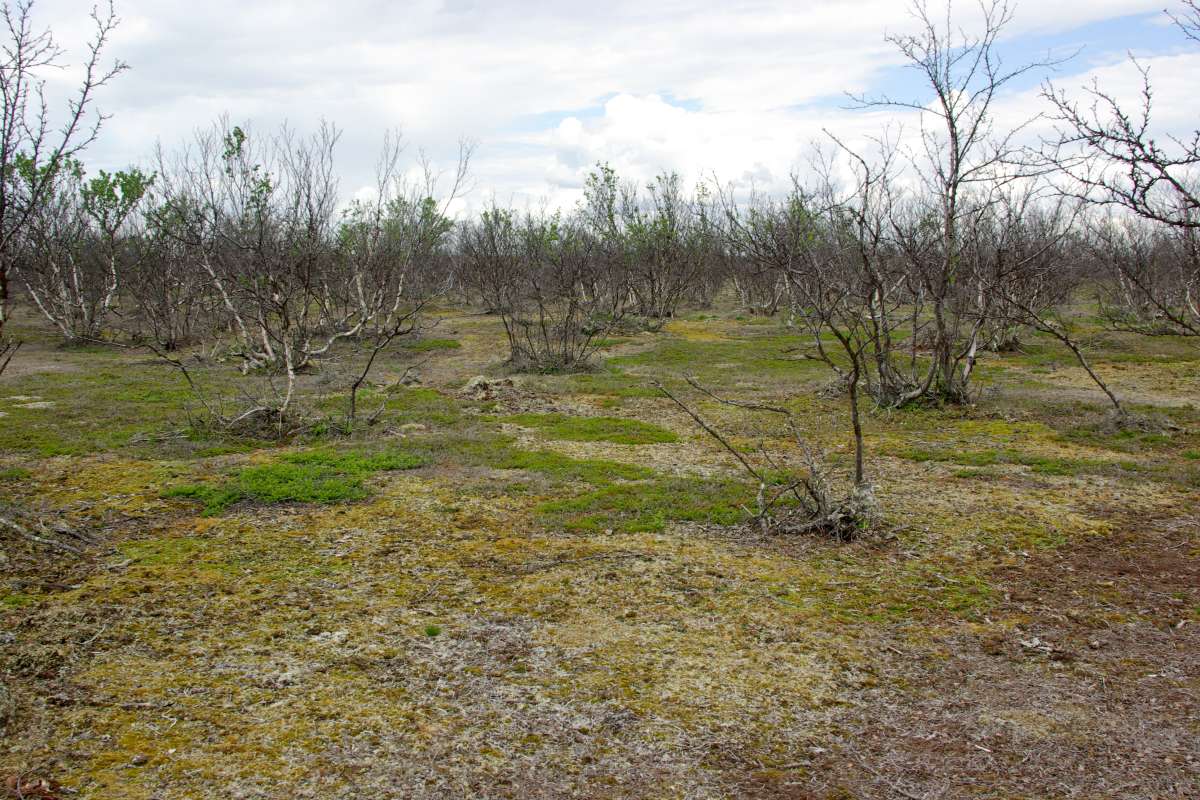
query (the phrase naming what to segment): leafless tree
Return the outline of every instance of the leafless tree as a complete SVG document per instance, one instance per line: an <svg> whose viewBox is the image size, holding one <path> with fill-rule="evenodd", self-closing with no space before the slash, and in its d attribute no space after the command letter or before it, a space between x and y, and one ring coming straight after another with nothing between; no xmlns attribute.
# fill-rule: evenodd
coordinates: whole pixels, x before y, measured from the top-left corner
<svg viewBox="0 0 1200 800"><path fill-rule="evenodd" d="M1141 90L1138 102L1130 107L1095 83L1087 88L1082 102L1049 83L1042 92L1053 108L1055 121L1059 123L1059 139L1050 142L1055 163L1071 178L1076 196L1097 204L1122 207L1143 218L1175 228L1200 228L1200 190L1195 171L1200 164L1200 129L1182 137L1154 131L1154 95L1149 69L1133 61L1141 73ZM1184 0L1185 14L1172 17L1178 29L1191 41L1200 44L1200 2Z"/></svg>
<svg viewBox="0 0 1200 800"><path fill-rule="evenodd" d="M623 284L611 282L610 263L599 241L582 218L573 215L537 213L521 214L494 206L460 229L460 249L466 268L479 277L485 295L501 314L510 347L510 363L517 368L544 372L587 368L604 335L622 320L625 304Z"/></svg>
<svg viewBox="0 0 1200 800"><path fill-rule="evenodd" d="M170 352L200 341L206 331L215 329L217 320L221 318L220 306L192 249L186 246L187 236L179 227L182 222L169 211L168 199L153 185L143 208L129 223L134 228L128 244L138 250L131 260L123 286L121 327L132 341L153 343L157 349Z"/></svg>
<svg viewBox="0 0 1200 800"><path fill-rule="evenodd" d="M353 308L353 318L367 321L350 341L367 354L350 388L347 422L352 427L357 417L357 395L381 353L397 339L416 332L421 324L421 315L430 300L447 292L452 276L449 252L454 227L448 215L451 205L467 188L472 145L462 141L452 177L446 186L430 160L421 154L419 180L403 178L399 170L402 149L399 134L388 134L377 166L375 195L371 199L355 201L344 213L338 233L339 267L324 280L323 294L327 317L345 319Z"/></svg>
<svg viewBox="0 0 1200 800"><path fill-rule="evenodd" d="M812 335L812 351L805 355L826 364L838 377L838 385L847 395L854 449L854 483L860 493L869 490L864 467L864 447L859 398L864 388L881 405L895 405L921 389L910 384L898 345L900 326L904 324L905 276L887 238L890 218L892 164L887 150L878 165L852 155L849 166L855 182L847 192L839 191L827 161L816 161L822 177L816 189L806 190L797 181L790 195L782 199L757 197L746 210L739 209L731 194L724 195L728 230L738 250L764 270L775 270L788 281L794 320Z"/></svg>
<svg viewBox="0 0 1200 800"><path fill-rule="evenodd" d="M513 291L512 278L520 271L521 257L517 234L517 220L512 211L498 206L493 199L491 205L480 214L477 220L467 221L459 225L457 247L458 262L457 272L459 281L471 299L480 303L487 314L502 314L508 313Z"/></svg>
<svg viewBox="0 0 1200 800"><path fill-rule="evenodd" d="M44 72L64 67L64 52L49 29L37 27L33 14L34 0L18 0L0 5L5 42L0 55L0 373L6 367L18 345L5 334L12 298L11 284L18 256L32 216L38 211L66 161L73 159L97 138L106 116L94 110L94 94L128 67L118 60L107 66L102 63L104 51L119 21L110 2L105 8L94 7L90 15L95 28L82 62L83 76L73 94L64 100L65 109L58 113L51 108L56 103L45 92Z"/></svg>
<svg viewBox="0 0 1200 800"><path fill-rule="evenodd" d="M1045 157L1067 177L1065 193L1103 208L1118 209L1162 228L1162 235L1114 221L1100 232L1118 248L1108 262L1117 291L1109 298L1126 302L1107 305L1111 321L1121 329L1200 337L1200 129L1181 136L1155 131L1154 96L1149 69L1134 62L1141 73L1141 94L1136 104L1126 104L1096 83L1086 89L1083 101L1048 83L1043 92L1058 124L1058 137L1047 145ZM1185 0L1183 13L1171 17L1189 42L1200 43L1200 2ZM1153 240L1155 255L1167 255L1168 264L1149 257L1147 234Z"/></svg>
<svg viewBox="0 0 1200 800"><path fill-rule="evenodd" d="M1111 403L1116 419L1128 417L1119 398L1093 367L1086 353L1087 348L1072 320L1071 308L1094 273L1078 263L1081 255L1086 258L1087 249L1077 229L1081 206L1061 198L1052 201L1038 185L1028 184L1020 189L1004 193L974 218L967 236L974 271L988 306L986 315L1008 340L1016 337L1015 329L1028 328L1053 337L1067 348Z"/></svg>
<svg viewBox="0 0 1200 800"><path fill-rule="evenodd" d="M720 239L712 214L710 199L702 186L692 198L685 194L680 176L673 173L662 173L644 187L621 183L610 166L601 163L588 177L582 214L600 248L599 253L610 262L606 274L622 274L629 297L630 313L642 319L649 329L658 329L674 314L682 301L695 291L721 256L717 249Z"/></svg>
<svg viewBox="0 0 1200 800"><path fill-rule="evenodd" d="M701 263L684 298L684 302L699 309L711 309L723 290L731 284L732 278L737 272L733 255L725 246L726 240L720 228L721 213L716 198L708 196L706 187L699 201L704 205L705 222L702 228L704 235ZM762 312L747 309L751 314ZM778 312L778 306L770 314Z"/></svg>
<svg viewBox="0 0 1200 800"><path fill-rule="evenodd" d="M1200 317L1197 304L1200 293L1200 240L1195 232L1171 228L1146 219L1122 214L1108 214L1092 221L1089 227L1089 255L1109 276L1098 288L1102 315L1107 324L1115 330L1150 336L1182 335L1200 337Z"/></svg>
<svg viewBox="0 0 1200 800"><path fill-rule="evenodd" d="M338 197L332 157L339 134L332 126L324 125L312 138L301 138L288 128L260 143L240 127L218 127L198 136L194 159L187 152L176 165L161 164L164 181L173 183L167 212L182 221L180 229L220 299L234 338L231 353L241 361L244 371L260 370L286 375L286 386L275 408L262 408L285 416L294 395L297 374L342 337L357 334L357 327L322 324L321 279L333 260L332 246Z"/></svg>
<svg viewBox="0 0 1200 800"><path fill-rule="evenodd" d="M85 341L98 336L100 323L115 303L118 279L115 271L93 269L97 263L88 257L89 233L80 198L81 166L74 163L64 163L53 183L44 190L42 200L27 222L22 251L14 263L13 274L25 286L41 314L57 328L66 341Z"/></svg>
<svg viewBox="0 0 1200 800"><path fill-rule="evenodd" d="M878 512L871 487L860 481L846 497L838 497L826 466L802 434L802 429L794 414L785 408L757 403L742 402L720 397L700 384L695 378L686 377L690 386L712 401L744 411L769 414L784 419L802 462L799 466L792 463L793 459L775 454L763 443L756 452L747 452L731 443L729 438L678 395L659 381L654 384L657 389L683 411L706 433L721 445L757 484L755 506L750 515L763 534L798 534L821 533L841 541L851 541L877 523Z"/></svg>
<svg viewBox="0 0 1200 800"><path fill-rule="evenodd" d="M735 251L729 257L728 279L737 296L739 307L751 315L768 317L776 315L787 297L788 291L788 283L785 274L771 264L764 264L750 254ZM739 241L739 237L729 237L734 242Z"/></svg>
<svg viewBox="0 0 1200 800"><path fill-rule="evenodd" d="M795 193L788 203L789 226L800 225L800 247L786 275L794 298L793 315L810 331L817 358L837 374L848 398L854 445L856 486L865 485L863 438L859 405L860 387L863 383L878 399L891 398L899 376L890 352L895 315L899 308L898 279L889 272L881 218L875 204L886 190L886 169L877 171L862 161L854 196L848 200L836 198L829 183L808 201ZM830 335L838 345L840 358L836 361L823 342Z"/></svg>
<svg viewBox="0 0 1200 800"><path fill-rule="evenodd" d="M924 389L911 400L932 391L942 400L965 401L979 343L978 316L955 302L962 298L963 244L962 225L972 206L988 202L992 193L1028 170L1016 137L1033 119L1008 129L997 128L993 108L1005 89L1018 78L1059 63L1049 58L1009 68L1000 56L998 41L1013 19L1013 7L1005 0L980 0L981 23L979 33L969 33L955 22L953 4L947 4L944 18L937 19L924 0L915 0L911 12L919 28L914 34L892 34L887 37L932 92L932 103L923 99L905 100L887 96L854 98L861 107L899 109L918 115L921 145L912 161L923 186L922 208L907 220L911 225L903 252L928 306L933 325L928 378L918 383Z"/></svg>
<svg viewBox="0 0 1200 800"><path fill-rule="evenodd" d="M422 272L444 245L451 227L444 213L465 183L470 148L463 148L449 191L439 200L432 195L439 177L427 162L423 181L406 181L399 174L400 140L389 136L381 159L376 196L353 204L342 214L333 158L340 131L325 123L312 136L301 136L285 126L276 135L259 139L243 128L224 121L197 136L193 146L172 159L161 159L162 201L156 212L162 231L176 239L199 270L216 301L229 344L228 353L241 362L243 372L284 376L283 387L273 399L256 404L251 413L278 421L281 431L296 394L297 376L346 349L366 348L368 370L378 352L399 336L410 333L434 285Z"/></svg>

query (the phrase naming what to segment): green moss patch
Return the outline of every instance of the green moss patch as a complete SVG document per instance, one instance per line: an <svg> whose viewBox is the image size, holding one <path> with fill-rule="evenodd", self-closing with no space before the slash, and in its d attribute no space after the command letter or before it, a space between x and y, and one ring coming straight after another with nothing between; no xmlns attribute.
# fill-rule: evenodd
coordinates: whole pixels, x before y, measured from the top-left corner
<svg viewBox="0 0 1200 800"><path fill-rule="evenodd" d="M1077 426L1065 431L1060 437L1064 441L1128 454L1168 452L1195 438L1185 432L1149 431L1133 429L1114 429L1110 422L1104 421Z"/></svg>
<svg viewBox="0 0 1200 800"><path fill-rule="evenodd" d="M790 334L778 334L757 327L753 330L734 332L728 337L709 334L678 336L668 336L652 349L630 355L614 357L610 363L616 368L630 368L642 374L694 374L707 384L724 385L749 378L795 378L799 376L824 375L828 368L817 362L797 358L788 351L807 348L811 343L811 338Z"/></svg>
<svg viewBox="0 0 1200 800"><path fill-rule="evenodd" d="M733 525L745 519L744 505L753 502L754 489L744 482L683 477L669 477L656 480L610 485L574 497L542 503L536 509L546 520L570 530L585 531L657 532L663 530L669 522L695 521L723 525Z"/></svg>
<svg viewBox="0 0 1200 800"><path fill-rule="evenodd" d="M13 467L12 468L0 469L0 482L17 482L29 479L32 474L28 469Z"/></svg>
<svg viewBox="0 0 1200 800"><path fill-rule="evenodd" d="M1043 456L1007 449L975 451L946 450L911 447L892 449L888 454L920 463L931 461L951 463L971 467L982 467L1003 464L1014 464L1028 467L1035 473L1051 475L1072 475L1096 471L1097 467L1102 466L1101 462Z"/></svg>
<svg viewBox="0 0 1200 800"><path fill-rule="evenodd" d="M540 473L561 480L572 480L595 484L607 484L616 479L629 481L650 478L654 473L647 468L603 459L577 459L549 451L522 451L506 448L489 459L491 466L500 469L522 470Z"/></svg>
<svg viewBox="0 0 1200 800"><path fill-rule="evenodd" d="M454 465L463 465L503 470L516 470L538 474L554 482L568 483L579 482L594 485L607 485L617 481L643 480L653 477L654 473L651 469L627 463L598 458L577 458L553 451L523 449L516 446L513 438L500 433L493 427L483 424L474 426L463 426L451 433L440 434L423 442L431 454L435 453L439 462Z"/></svg>
<svg viewBox="0 0 1200 800"><path fill-rule="evenodd" d="M219 485L199 484L183 485L167 490L165 496L198 500L203 503L205 516L218 514L237 502L247 500L265 503L311 503L326 504L363 499L369 494L363 478L377 472L414 469L427 463L425 456L412 452L388 450L376 452L350 451L341 453L329 448L284 455L279 461L245 468L237 472L230 481Z"/></svg>
<svg viewBox="0 0 1200 800"><path fill-rule="evenodd" d="M174 376L164 368L135 365L111 366L106 354L87 355L96 361L88 371L32 374L10 381L5 385L5 394L36 397L52 405L30 404L0 398L0 408L6 415L0 427L0 450L40 454L44 456L78 455L115 449L126 446L139 435L160 431L169 420L183 418L192 395L186 388L176 385Z"/></svg>
<svg viewBox="0 0 1200 800"><path fill-rule="evenodd" d="M0 593L0 608L17 609L33 605L38 602L38 597L30 594L18 591L12 592Z"/></svg>
<svg viewBox="0 0 1200 800"><path fill-rule="evenodd" d="M503 421L538 430L542 434L550 438L571 441L607 442L617 444L636 445L677 442L678 438L674 433L659 426L637 420L613 417L576 417L558 414L521 414L503 418Z"/></svg>
<svg viewBox="0 0 1200 800"><path fill-rule="evenodd" d="M388 410L394 413L395 421L402 424L412 423L436 426L448 426L459 422L462 417L460 406L455 400L433 389L397 387L389 390L386 401Z"/></svg>
<svg viewBox="0 0 1200 800"><path fill-rule="evenodd" d="M418 339L404 342L401 346L402 349L417 352L426 352L440 350L449 350L460 349L462 346L458 340L446 338L429 338L427 339Z"/></svg>

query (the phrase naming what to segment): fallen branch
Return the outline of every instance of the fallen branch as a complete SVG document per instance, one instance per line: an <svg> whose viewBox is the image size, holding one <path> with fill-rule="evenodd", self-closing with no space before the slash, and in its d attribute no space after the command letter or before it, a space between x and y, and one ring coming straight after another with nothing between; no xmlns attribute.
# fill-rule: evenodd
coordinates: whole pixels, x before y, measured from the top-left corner
<svg viewBox="0 0 1200 800"><path fill-rule="evenodd" d="M0 524L13 531L18 535L31 542L76 555L83 555L82 549L53 539L43 538L11 519L4 517L0 517Z"/></svg>
<svg viewBox="0 0 1200 800"><path fill-rule="evenodd" d="M788 472L786 465L779 464L762 445L758 454L767 467L758 467L749 456L734 446L722 433L658 381L653 382L653 386L682 410L729 453L757 483L756 510L743 509L758 525L764 534L777 533L800 534L822 532L842 541L850 541L875 520L875 502L871 487L864 482L858 482L849 496L839 500L834 498L825 469L802 436L793 414L783 408L722 398L704 387L692 377L686 377L687 383L699 392L721 404L739 409L776 414L784 417L804 457L807 474L772 479L767 469L783 474ZM798 508L787 508L781 504L788 497L794 498Z"/></svg>
<svg viewBox="0 0 1200 800"><path fill-rule="evenodd" d="M29 542L76 555L82 555L86 547L98 544L98 540L92 535L79 531L56 519L49 523L36 518L30 513L15 507L9 506L3 509L7 512L5 516L0 516L0 527L11 531ZM63 536L74 542L62 541Z"/></svg>
<svg viewBox="0 0 1200 800"><path fill-rule="evenodd" d="M8 340L4 340L0 342L0 375L2 375L16 353L22 345L22 341Z"/></svg>

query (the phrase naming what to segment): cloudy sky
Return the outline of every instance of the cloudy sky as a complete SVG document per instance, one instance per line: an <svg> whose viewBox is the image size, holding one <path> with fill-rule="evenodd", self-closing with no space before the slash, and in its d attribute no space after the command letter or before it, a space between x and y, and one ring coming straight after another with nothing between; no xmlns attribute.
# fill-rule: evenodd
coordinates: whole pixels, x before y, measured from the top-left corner
<svg viewBox="0 0 1200 800"><path fill-rule="evenodd" d="M607 160L624 176L645 179L662 170L779 186L825 127L854 142L887 124L879 114L849 109L844 93L889 92L907 99L927 99L883 35L913 29L904 0L752 0L748 2L619 0L603 3L563 0L116 0L122 23L110 50L132 67L99 98L112 120L86 160L98 168L146 161L157 141L170 148L224 113L264 130L285 120L304 130L327 118L345 130L338 159L345 194L367 185L384 131L400 127L413 155L420 147L445 164L462 137L477 142L472 205L496 197L500 202L573 203L591 164ZM1137 87L1127 54L1134 53L1152 70L1164 128L1184 131L1198 127L1200 103L1193 80L1200 71L1200 48L1189 47L1162 13L1175 0L1016 0L1016 18L1002 42L1007 62L1079 52L1052 76L1063 88L1076 89L1096 77L1115 92L1127 94ZM37 0L37 15L74 55L87 30L85 0ZM1039 109L1036 78L1013 87L1000 112L1017 120ZM954 13L968 29L975 17L974 2L959 0Z"/></svg>

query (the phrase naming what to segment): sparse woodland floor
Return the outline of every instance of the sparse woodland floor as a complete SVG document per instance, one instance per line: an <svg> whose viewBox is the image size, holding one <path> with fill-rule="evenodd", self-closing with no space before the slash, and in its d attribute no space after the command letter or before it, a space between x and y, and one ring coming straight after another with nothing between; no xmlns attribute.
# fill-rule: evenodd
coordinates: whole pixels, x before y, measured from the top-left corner
<svg viewBox="0 0 1200 800"><path fill-rule="evenodd" d="M609 341L604 369L587 375L522 376L482 398L460 392L472 375L502 376L503 337L496 319L449 311L421 345L393 351L374 376L382 386L420 360L421 387L373 389L365 404L389 404L376 427L351 439L306 440L281 447L187 434L189 395L176 373L135 350L62 350L36 325L0 388L0 500L97 535L102 543L79 558L0 538L0 777L19 773L61 782L61 796L85 798L1200 798L1200 347L1184 341L1096 334L1094 363L1138 412L1170 418L1179 429L1158 433L1107 433L1101 397L1063 349L1034 336L1023 353L986 357L976 406L868 414L869 469L885 512L884 531L852 544L759 536L736 525L753 493L725 454L647 384L691 372L731 396L789 403L843 468L848 467L844 400L819 393L828 372L783 352L804 342L779 322L691 314L656 333ZM747 445L790 446L773 423L702 402L699 406ZM336 411L336 365L305 379L309 402ZM287 502L301 488L319 502Z"/></svg>

